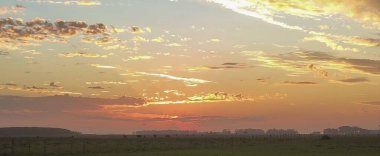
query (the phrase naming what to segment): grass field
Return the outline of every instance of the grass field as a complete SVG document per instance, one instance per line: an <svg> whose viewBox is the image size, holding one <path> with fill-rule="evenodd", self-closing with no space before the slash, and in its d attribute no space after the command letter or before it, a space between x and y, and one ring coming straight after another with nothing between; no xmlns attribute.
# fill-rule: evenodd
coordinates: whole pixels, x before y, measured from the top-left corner
<svg viewBox="0 0 380 156"><path fill-rule="evenodd" d="M62 156L179 156L230 156L234 155L241 156L279 156L277 155L286 156L345 156L380 156L380 136L349 136L333 137L329 140L321 140L319 136L303 136L281 137L267 137L269 136L251 137L223 136L194 136L180 137L176 136L164 137L146 137L126 136L128 137L98 138L20 138L14 139L6 138L0 139L0 155L35 156L49 156L53 155Z"/></svg>

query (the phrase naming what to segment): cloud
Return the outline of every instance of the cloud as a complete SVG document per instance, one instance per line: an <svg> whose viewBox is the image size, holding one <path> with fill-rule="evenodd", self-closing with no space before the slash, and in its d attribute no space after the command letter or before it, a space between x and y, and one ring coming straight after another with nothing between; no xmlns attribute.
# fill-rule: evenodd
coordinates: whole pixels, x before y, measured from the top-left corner
<svg viewBox="0 0 380 156"><path fill-rule="evenodd" d="M366 38L361 37L357 36L350 36L336 35L327 33L310 31L309 34L312 36L305 37L304 40L307 41L317 41L323 43L328 47L334 50L343 51L352 51L357 52L360 50L356 48L347 47L344 47L343 44L358 46L365 47L379 47L380 45L380 39Z"/></svg>
<svg viewBox="0 0 380 156"><path fill-rule="evenodd" d="M90 65L97 68L110 69L115 69L116 67L108 65L92 64Z"/></svg>
<svg viewBox="0 0 380 156"><path fill-rule="evenodd" d="M326 53L313 51L304 51L300 50L302 51L293 52L277 55L268 55L263 52L259 51L253 52L246 51L240 52L247 56L252 60L258 61L262 63L261 66L272 68L280 68L284 70L288 71L304 73L308 71L304 69L310 69L310 65L313 64L312 68L315 69L314 67L317 66L321 69L326 70L334 70L346 73L352 73L374 75L380 75L380 60L363 59L347 58L343 58L330 55Z"/></svg>
<svg viewBox="0 0 380 156"><path fill-rule="evenodd" d="M50 87L57 88L64 88L60 86L56 83L58 82L50 82L49 85Z"/></svg>
<svg viewBox="0 0 380 156"><path fill-rule="evenodd" d="M319 84L315 82L305 81L285 81L282 83L286 84L295 85L314 85Z"/></svg>
<svg viewBox="0 0 380 156"><path fill-rule="evenodd" d="M70 5L87 6L96 6L101 5L101 2L98 0L24 0L28 2L41 3L55 4L66 5Z"/></svg>
<svg viewBox="0 0 380 156"><path fill-rule="evenodd" d="M361 77L357 78L353 78L345 79L337 80L337 81L345 83L356 83L369 82L369 79L365 77Z"/></svg>
<svg viewBox="0 0 380 156"><path fill-rule="evenodd" d="M96 85L100 84L111 85L126 85L127 83L126 82L116 81L102 81L98 82L86 82L87 85L94 85L92 84Z"/></svg>
<svg viewBox="0 0 380 156"><path fill-rule="evenodd" d="M105 114L106 117L113 119L118 119L137 120L165 120L165 119L169 120L178 118L179 117L175 115L159 114L147 113L143 113L131 112L122 108L118 107L115 105L102 105L104 106L100 106L99 113L101 114Z"/></svg>
<svg viewBox="0 0 380 156"><path fill-rule="evenodd" d="M4 51L0 51L0 56L6 56L10 54L9 52Z"/></svg>
<svg viewBox="0 0 380 156"><path fill-rule="evenodd" d="M198 86L200 84L210 83L211 81L199 79L193 78L188 78L180 77L164 74L150 73L142 72L138 72L135 74L138 74L150 76L154 76L158 77L165 78L173 80L183 81L186 85L187 86L192 86L190 87Z"/></svg>
<svg viewBox="0 0 380 156"><path fill-rule="evenodd" d="M0 7L0 15L15 13L19 13L24 11L25 9L25 7L21 5L15 5L17 6L7 7L6 6Z"/></svg>
<svg viewBox="0 0 380 156"><path fill-rule="evenodd" d="M123 61L133 61L144 60L148 60L153 59L153 56L142 55L140 56L131 56L127 58L129 59L123 59Z"/></svg>
<svg viewBox="0 0 380 156"><path fill-rule="evenodd" d="M89 38L98 42L104 42L105 39L109 39L108 30L106 26L101 23L89 25L85 22L81 21L66 21L58 20L54 23L41 18L36 18L32 20L25 22L22 19L4 18L0 20L0 29L3 31L0 31L0 44L4 47L21 46L36 45L40 41L61 42L65 42L70 37L74 36L79 35L83 36L88 39Z"/></svg>
<svg viewBox="0 0 380 156"><path fill-rule="evenodd" d="M96 90L101 89L105 89L103 87L99 86L91 86L87 88L92 89L98 89Z"/></svg>
<svg viewBox="0 0 380 156"><path fill-rule="evenodd" d="M334 50L343 51L351 51L358 52L359 49L352 47L348 47L342 44L347 44L356 46L371 47L379 47L380 43L380 39L368 38L364 37L336 35L313 31L302 27L281 22L280 20L288 16L294 16L303 19L313 19L316 21L321 21L321 17L330 20L330 18L338 18L341 16L349 18L360 23L365 27L372 27L380 29L380 2L376 0L349 0L345 1L341 0L310 0L306 1L302 0L285 0L281 1L265 0L207 0L208 2L212 2L220 4L224 7L238 13L259 19L267 23L279 26L286 29L297 30L310 34L310 36L304 38L305 41L317 41L323 43L328 47ZM324 30L329 28L327 25L323 24L319 25L319 29Z"/></svg>
<svg viewBox="0 0 380 156"><path fill-rule="evenodd" d="M39 111L47 113L51 112L52 113L62 113L65 111L91 110L95 110L102 106L107 105L119 104L120 105L130 105L135 106L144 104L144 100L138 98L126 97L119 98L113 99L95 98L83 97L76 97L65 95L58 95L54 96L32 97L8 96L0 96L0 110L28 110Z"/></svg>
<svg viewBox="0 0 380 156"><path fill-rule="evenodd" d="M107 107L113 107L121 109L135 108L142 107L146 107L152 105L164 105L181 104L185 104L206 103L210 103L231 102L246 102L248 101L253 102L256 100L252 97L248 97L241 94L229 94L225 92L218 92L214 93L203 93L185 97L187 96L183 94L176 95L182 98L181 99L171 100L157 96L153 97L144 97L145 103L145 104L137 106L119 105L112 105ZM174 91L175 94L178 91Z"/></svg>
<svg viewBox="0 0 380 156"><path fill-rule="evenodd" d="M309 64L308 67L311 71L314 71L317 75L317 76L325 78L329 76L328 72L322 68L321 67L317 67L317 66L313 64Z"/></svg>
<svg viewBox="0 0 380 156"><path fill-rule="evenodd" d="M311 36L309 37L305 37L304 40L307 41L317 41L325 44L325 45L333 50L342 51L350 51L356 52L360 51L356 48L343 47L342 45L341 45L335 40L329 37L325 36Z"/></svg>
<svg viewBox="0 0 380 156"><path fill-rule="evenodd" d="M244 63L240 63L226 62L228 63L224 63L219 66L204 66L188 67L187 70L189 71L193 71L210 70L216 70L233 69L240 69L251 68L254 66L250 66Z"/></svg>
<svg viewBox="0 0 380 156"><path fill-rule="evenodd" d="M106 58L109 56L107 55L102 55L94 53L80 52L67 52L69 53L64 53L60 54L60 56L72 58L70 57L79 57L94 58Z"/></svg>
<svg viewBox="0 0 380 156"><path fill-rule="evenodd" d="M153 30L149 27L147 27L141 28L137 26L133 26L129 28L131 33L138 34L147 33L151 33L152 31Z"/></svg>
<svg viewBox="0 0 380 156"><path fill-rule="evenodd" d="M322 18L330 18L336 16L344 16L362 24L366 27L371 27L380 28L380 2L376 0L310 0L306 1L302 0L284 0L280 1L266 0L208 0L222 5L226 8L234 11L238 13L246 15L260 19L268 23L280 26L284 28L300 30L303 29L297 26L292 26L275 20L276 16L279 19L285 15L289 15L307 19L311 19L318 20Z"/></svg>
<svg viewBox="0 0 380 156"><path fill-rule="evenodd" d="M18 85L14 83L10 83L0 84L0 90L16 91L21 92L26 92L38 94L43 94L54 95L52 94L58 95L62 95L66 94L73 95L81 95L81 93L62 90L64 88L60 86L58 86L55 82L51 82L51 83L47 85L51 88L49 88L37 86L34 86Z"/></svg>
<svg viewBox="0 0 380 156"><path fill-rule="evenodd" d="M256 18L257 18L264 21L265 22L275 25L288 29L298 30L302 30L304 29L298 26L294 26L278 21L273 18L274 16L271 11L267 10L269 9L268 7L258 6L257 3L259 2L255 2L247 0L209 0L207 1L212 2L220 4L226 8L238 13Z"/></svg>

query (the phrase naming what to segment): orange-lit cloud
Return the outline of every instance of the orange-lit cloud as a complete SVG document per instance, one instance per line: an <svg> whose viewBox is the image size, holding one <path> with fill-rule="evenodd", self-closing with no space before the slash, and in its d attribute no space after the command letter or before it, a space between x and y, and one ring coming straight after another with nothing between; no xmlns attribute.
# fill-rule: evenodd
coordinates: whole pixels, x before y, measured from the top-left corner
<svg viewBox="0 0 380 156"><path fill-rule="evenodd" d="M333 70L343 72L362 74L376 75L380 75L380 60L363 59L347 58L342 58L330 55L326 53L310 51L300 51L294 52L278 55L269 55L259 51L254 52L242 51L243 54L250 57L250 60L258 61L262 63L261 66L273 68L280 68L284 70L289 71L303 73L307 72L310 67L310 65L317 66L321 69L323 69L322 74L326 73L328 72L324 70Z"/></svg>
<svg viewBox="0 0 380 156"><path fill-rule="evenodd" d="M314 85L319 84L315 82L305 81L285 81L282 83L290 85Z"/></svg>
<svg viewBox="0 0 380 156"><path fill-rule="evenodd" d="M60 54L60 56L72 58L70 57L80 57L95 58L106 58L109 56L107 55L102 55L94 53L80 52L67 52L69 53L64 53Z"/></svg>
<svg viewBox="0 0 380 156"><path fill-rule="evenodd" d="M234 69L240 69L251 68L254 66L250 66L244 63L237 63L231 62L228 62L224 63L219 66L204 66L188 67L187 70L190 71L194 71L211 70L217 70Z"/></svg>
<svg viewBox="0 0 380 156"><path fill-rule="evenodd" d="M126 61L133 61L144 60L148 60L153 59L153 56L142 55L140 56L131 56L127 58L129 59L123 59Z"/></svg>
<svg viewBox="0 0 380 156"><path fill-rule="evenodd" d="M90 65L97 68L110 69L115 69L116 67L115 66L107 65L93 64Z"/></svg>
<svg viewBox="0 0 380 156"><path fill-rule="evenodd" d="M24 22L22 19L4 18L0 20L0 27L3 31L0 31L0 42L2 47L10 47L13 45L31 45L36 44L40 41L61 42L65 42L68 38L77 35L82 35L88 38L95 38L94 40L97 42L104 42L104 39L109 39L107 34L108 30L106 26L100 23L98 24L89 25L85 22L81 21L66 21L58 20L54 23L44 19L40 18L36 18L30 21Z"/></svg>
<svg viewBox="0 0 380 156"><path fill-rule="evenodd" d="M66 94L71 95L81 95L82 93L62 90L63 88L64 87L57 86L54 84L49 84L49 87L31 86L22 85L22 86L12 83L7 83L3 84L0 84L0 90L4 90L21 92L25 92L37 94L52 95L62 95Z"/></svg>
<svg viewBox="0 0 380 156"><path fill-rule="evenodd" d="M138 74L150 76L154 76L158 77L165 78L173 80L182 81L187 85L185 86L192 86L190 87L197 86L200 84L211 83L211 81L201 79L191 78L180 77L171 75L163 74L152 73L140 72L135 73Z"/></svg>

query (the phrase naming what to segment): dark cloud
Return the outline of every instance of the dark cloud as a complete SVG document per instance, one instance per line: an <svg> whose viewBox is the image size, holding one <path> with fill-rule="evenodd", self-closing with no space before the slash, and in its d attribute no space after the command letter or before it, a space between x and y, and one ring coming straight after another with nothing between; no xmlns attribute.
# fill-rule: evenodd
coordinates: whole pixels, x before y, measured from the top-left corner
<svg viewBox="0 0 380 156"><path fill-rule="evenodd" d="M323 77L328 77L328 75L329 75L327 71L320 67L317 67L317 66L313 64L309 64L308 67L309 69L317 73Z"/></svg>
<svg viewBox="0 0 380 156"><path fill-rule="evenodd" d="M380 60L361 59L347 58L341 58L330 55L326 53L310 51L305 51L301 54L306 58L304 59L312 60L316 60L329 61L337 63L345 63L350 65L351 66L345 68L351 68L356 69L363 72L372 74L379 75L380 73Z"/></svg>
<svg viewBox="0 0 380 156"><path fill-rule="evenodd" d="M328 76L328 72L326 70L330 69L333 70L338 70L344 72L363 73L367 74L380 75L380 60L363 59L347 58L339 57L331 55L327 53L315 51L305 51L299 51L276 55L268 55L264 53L246 54L248 56L256 56L254 55L260 56L252 59L265 63L263 66L270 67L274 67L281 68L285 70L293 71L297 71L302 70L303 72L306 66L309 69L317 72L322 75ZM321 68L322 65L325 69Z"/></svg>
<svg viewBox="0 0 380 156"><path fill-rule="evenodd" d="M2 85L6 86L17 86L17 84L13 83L6 83Z"/></svg>
<svg viewBox="0 0 380 156"><path fill-rule="evenodd" d="M103 23L94 24L90 25L85 22L81 21L66 21L58 20L55 22L51 22L47 20L39 18L24 22L22 19L4 18L0 20L0 43L5 44L31 44L31 41L44 41L59 42L66 41L68 36L69 37L77 35L82 35L86 37L96 38L92 40L96 40L98 38L102 39L109 35L107 27Z"/></svg>
<svg viewBox="0 0 380 156"><path fill-rule="evenodd" d="M49 85L50 87L59 88L61 87L57 85L56 82L50 82Z"/></svg>
<svg viewBox="0 0 380 156"><path fill-rule="evenodd" d="M271 79L269 78L258 78L255 80L261 83L269 83L267 82Z"/></svg>
<svg viewBox="0 0 380 156"><path fill-rule="evenodd" d="M71 110L92 109L97 109L101 105L110 105L114 104L131 105L131 106L136 105L142 105L146 102L142 99L130 97L124 97L116 99L93 98L85 97L77 97L65 95L55 95L57 96L35 97L31 97L9 96L0 96L0 109L5 110L24 110L26 109L31 110L51 112L51 111L55 112L59 112Z"/></svg>
<svg viewBox="0 0 380 156"><path fill-rule="evenodd" d="M228 63L224 63L221 65L234 66L241 64L239 63L232 63L226 62Z"/></svg>
<svg viewBox="0 0 380 156"><path fill-rule="evenodd" d="M365 82L369 82L369 79L365 77L361 77L359 78L354 78L346 79L338 80L339 82L350 83L358 83Z"/></svg>
<svg viewBox="0 0 380 156"><path fill-rule="evenodd" d="M4 84L0 84L0 90L4 90L21 92L25 92L36 93L41 94L39 93L44 93L52 95L61 95L65 94L76 95L80 95L81 93L72 92L68 91L62 90L63 88L54 83L47 84L51 87L46 87L34 86L20 85L13 83L6 83Z"/></svg>
<svg viewBox="0 0 380 156"><path fill-rule="evenodd" d="M290 84L301 85L314 85L319 84L315 82L303 81L285 81L282 83L286 84Z"/></svg>
<svg viewBox="0 0 380 156"><path fill-rule="evenodd" d="M219 66L204 66L204 68L209 69L213 69L217 70L224 69L239 69L250 68L253 66L250 66L244 63L238 63L226 62L228 63L224 63Z"/></svg>
<svg viewBox="0 0 380 156"><path fill-rule="evenodd" d="M132 26L130 29L131 32L133 33L137 33L141 31L141 29L140 28L136 26Z"/></svg>
<svg viewBox="0 0 380 156"><path fill-rule="evenodd" d="M87 88L94 89L105 89L103 87L99 86L91 86Z"/></svg>

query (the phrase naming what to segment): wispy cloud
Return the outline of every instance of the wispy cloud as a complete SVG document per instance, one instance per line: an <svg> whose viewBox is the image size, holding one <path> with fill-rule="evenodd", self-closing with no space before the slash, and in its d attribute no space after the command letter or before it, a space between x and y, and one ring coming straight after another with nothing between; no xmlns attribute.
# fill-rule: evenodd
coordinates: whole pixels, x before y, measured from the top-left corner
<svg viewBox="0 0 380 156"><path fill-rule="evenodd" d="M276 16L278 19L284 15L289 15L304 18L318 20L322 18L329 18L335 15L339 16L343 16L349 18L362 24L366 26L371 26L375 27L380 28L380 5L379 1L375 0L364 0L360 1L354 0L348 0L344 1L340 0L332 0L328 1L324 0L311 0L307 1L301 0L284 0L280 1L266 0L206 0L221 4L226 8L230 9L238 13L254 17L262 20L268 23L280 26L285 28L292 29L302 30L303 29L297 26L292 26L274 19Z"/></svg>
<svg viewBox="0 0 380 156"><path fill-rule="evenodd" d="M290 85L315 85L319 83L308 81L285 81L282 83Z"/></svg>
<svg viewBox="0 0 380 156"><path fill-rule="evenodd" d="M79 57L94 58L106 58L109 56L107 55L103 55L95 53L79 52L67 52L69 53L64 53L60 54L60 56L72 58L70 57Z"/></svg>
<svg viewBox="0 0 380 156"><path fill-rule="evenodd" d="M280 68L287 71L297 72L301 73L305 73L309 71L312 64L313 70L317 65L320 69L327 70L333 70L343 72L355 73L359 74L380 75L380 61L378 60L365 59L347 58L343 58L334 56L327 53L311 51L300 51L288 53L277 55L269 55L262 52L253 52L243 51L242 53L250 58L249 59L261 62L261 66L273 68Z"/></svg>
<svg viewBox="0 0 380 156"><path fill-rule="evenodd" d="M350 85L361 84L366 83L370 84L370 80L366 77L359 77L357 78L351 78L343 79L335 80L331 81L334 83L338 83Z"/></svg>
<svg viewBox="0 0 380 156"><path fill-rule="evenodd" d="M66 94L71 95L80 95L83 93L69 91L63 90L63 87L59 86L54 83L50 83L48 86L50 87L40 86L34 86L36 85L31 86L14 84L15 83L6 83L4 84L0 84L0 90L16 91L20 92L24 92L37 94L52 95L62 95Z"/></svg>
<svg viewBox="0 0 380 156"><path fill-rule="evenodd" d="M110 69L115 69L116 67L115 66L107 65L93 64L90 65L97 68Z"/></svg>
<svg viewBox="0 0 380 156"><path fill-rule="evenodd" d="M187 86L192 86L190 87L197 86L200 84L210 83L211 81L201 79L191 78L180 77L171 75L163 74L151 73L141 72L137 72L137 74L145 75L150 76L154 76L158 77L165 78L173 80L183 81L186 85Z"/></svg>
<svg viewBox="0 0 380 156"><path fill-rule="evenodd" d="M188 67L187 70L190 71L194 71L211 70L217 70L234 69L241 69L250 68L254 67L247 64L243 63L225 62L227 63L224 63L218 66L202 66Z"/></svg>
<svg viewBox="0 0 380 156"><path fill-rule="evenodd" d="M144 60L148 60L153 59L153 56L143 55L139 55L141 56L131 56L127 58L129 59L122 59L125 61L133 61Z"/></svg>
<svg viewBox="0 0 380 156"><path fill-rule="evenodd" d="M268 8L269 7L264 7L257 4L259 3L255 1L243 0L209 0L207 1L217 3L222 5L226 8L238 13L260 19L261 20L270 24L276 25L287 29L302 30L304 29L298 26L293 26L283 22L278 21L274 19L274 16Z"/></svg>
<svg viewBox="0 0 380 156"><path fill-rule="evenodd" d="M24 1L36 3L41 3L54 4L67 5L71 5L88 6L95 6L103 4L100 2L102 1L96 0L22 0Z"/></svg>

